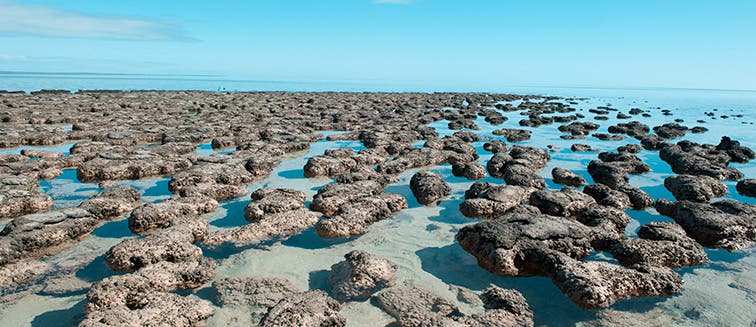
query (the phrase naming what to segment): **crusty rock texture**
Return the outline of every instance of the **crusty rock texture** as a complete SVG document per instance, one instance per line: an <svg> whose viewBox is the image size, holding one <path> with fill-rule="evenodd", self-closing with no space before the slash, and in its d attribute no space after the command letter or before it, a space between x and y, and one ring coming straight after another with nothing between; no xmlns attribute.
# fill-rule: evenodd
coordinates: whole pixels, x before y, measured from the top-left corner
<svg viewBox="0 0 756 327"><path fill-rule="evenodd" d="M305 203L306 196L303 192L290 189L260 189L252 193L252 201L245 209L245 217L250 223L240 227L215 231L210 233L203 240L204 245L213 247L225 244L231 244L238 247L242 247L259 244L274 239L283 239L297 234L304 230L313 226L318 222L318 215L306 208Z"/></svg>
<svg viewBox="0 0 756 327"><path fill-rule="evenodd" d="M158 203L148 203L133 210L128 219L129 229L136 234L147 234L156 229L168 227L168 224L174 219L188 215L200 215L214 211L219 207L218 202L211 198L205 197L184 197L180 198L174 198Z"/></svg>
<svg viewBox="0 0 756 327"><path fill-rule="evenodd" d="M305 326L309 327L326 326L346 326L346 320L338 314L341 307L339 302L331 298L324 291L309 291L302 293L293 293L280 300L277 304L270 308L260 322L259 326L269 327L278 326L282 327L289 326Z"/></svg>
<svg viewBox="0 0 756 327"><path fill-rule="evenodd" d="M356 250L348 253L344 256L346 260L333 265L328 279L334 298L342 302L353 300L367 299L374 293L384 288L395 285L397 266L391 262L385 259L374 256L362 251Z"/></svg>
<svg viewBox="0 0 756 327"><path fill-rule="evenodd" d="M719 201L711 204L686 201L671 202L664 199L659 199L655 206L659 213L673 218L686 232L690 236L704 246L721 248L732 251L748 247L756 241L756 206L728 200Z"/></svg>
<svg viewBox="0 0 756 327"><path fill-rule="evenodd" d="M102 223L122 216L139 204L140 194L131 187L120 187L107 190L81 203L79 207L70 208L18 217L9 222L0 233L0 265L15 262L23 258L53 255L63 250L91 232Z"/></svg>
<svg viewBox="0 0 756 327"><path fill-rule="evenodd" d="M459 326L463 327L484 326L509 327L520 326L533 326L533 314L523 296L518 291L493 287L486 289L480 297L486 309L484 312L470 315L463 315L452 302L420 288L409 286L401 286L392 288L378 294L374 298L378 306L396 319L396 325L409 327L428 326Z"/></svg>
<svg viewBox="0 0 756 327"><path fill-rule="evenodd" d="M704 175L700 176L686 175L677 175L668 177L664 180L664 186L674 195L677 200L685 200L699 202L707 202L713 198L718 197L722 197L728 193L727 187L720 180Z"/></svg>
<svg viewBox="0 0 756 327"><path fill-rule="evenodd" d="M433 204L447 196L451 193L451 188L439 175L431 172L422 171L413 175L410 182L410 188L420 204L427 205Z"/></svg>
<svg viewBox="0 0 756 327"><path fill-rule="evenodd" d="M745 179L740 181L739 181L736 186L736 190L737 190L739 194L750 197L756 197L756 179Z"/></svg>
<svg viewBox="0 0 756 327"><path fill-rule="evenodd" d="M488 183L476 182L465 193L465 199L460 205L460 212L467 217L476 218L493 219L503 214L509 209L527 201L536 189L527 187L507 185L496 185Z"/></svg>
<svg viewBox="0 0 756 327"><path fill-rule="evenodd" d="M556 183L568 186L573 186L575 187L584 185L586 183L583 177L569 170L557 167L552 170L552 177L555 183Z"/></svg>

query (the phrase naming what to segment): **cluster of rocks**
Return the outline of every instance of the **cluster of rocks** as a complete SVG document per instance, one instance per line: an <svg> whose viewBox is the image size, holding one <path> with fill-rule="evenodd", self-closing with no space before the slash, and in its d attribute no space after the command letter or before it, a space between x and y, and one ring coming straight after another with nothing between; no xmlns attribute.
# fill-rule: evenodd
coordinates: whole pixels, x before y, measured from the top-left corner
<svg viewBox="0 0 756 327"><path fill-rule="evenodd" d="M630 219L622 210L595 204L590 197L582 197L578 191L567 189L560 191L539 191L531 196L539 207L517 206L495 219L464 227L457 233L457 240L462 247L476 257L480 266L496 274L506 276L546 276L578 305L587 308L609 307L619 299L638 296L658 296L676 294L682 286L682 278L669 268L684 265L695 265L707 260L703 249L673 227L669 228L672 232L653 226L644 227L650 232L641 233L644 237L637 239L628 239L623 235L624 229ZM625 267L607 262L583 261L594 250L602 250L612 253ZM681 237L685 242L669 241L675 237Z"/></svg>
<svg viewBox="0 0 756 327"><path fill-rule="evenodd" d="M511 185L536 188L544 188L546 185L545 180L537 172L543 169L551 158L546 150L532 147L520 146L514 146L506 153L500 152L495 154L487 163L486 167L491 176L504 179L508 185Z"/></svg>
<svg viewBox="0 0 756 327"><path fill-rule="evenodd" d="M418 202L424 205L434 204L445 197L451 194L451 187L437 174L430 172L422 171L413 175L410 181L410 188L415 197L417 198Z"/></svg>
<svg viewBox="0 0 756 327"><path fill-rule="evenodd" d="M128 187L120 187L107 190L84 201L77 207L66 208L47 212L23 215L15 218L6 224L0 234L0 290L0 294L4 293L9 290L19 290L54 270L50 265L38 260L41 258L51 256L61 252L86 237L99 226L106 222L123 216L140 203L140 194L135 190Z"/></svg>
<svg viewBox="0 0 756 327"><path fill-rule="evenodd" d="M244 215L249 223L240 227L215 231L204 237L203 244L214 247L224 244L229 244L240 247L255 245L274 239L285 239L313 226L318 222L318 215L314 212L309 210L305 205L306 196L303 192L290 189L259 189L251 194L252 202L245 208Z"/></svg>
<svg viewBox="0 0 756 327"><path fill-rule="evenodd" d="M332 288L333 298L325 292L316 290L302 291L286 279L262 277L233 277L221 279L212 283L217 295L217 303L223 307L229 306L243 309L251 313L251 323L261 326L344 326L347 322L339 313L343 302L367 299L380 290L395 285L397 265L385 259L374 256L362 251L353 251L345 254L345 260L333 265L329 274L328 281Z"/></svg>
<svg viewBox="0 0 756 327"><path fill-rule="evenodd" d="M678 174L697 175L703 175L722 180L737 180L743 178L743 173L734 168L727 165L731 162L740 163L746 163L755 158L756 154L750 148L742 146L737 142L727 137L723 137L720 143L716 146L708 144L700 144L688 141L681 141L676 144L663 144L659 153L660 158L669 164L674 172Z"/></svg>
<svg viewBox="0 0 756 327"><path fill-rule="evenodd" d="M486 310L481 313L466 315L462 314L454 303L446 299L421 288L410 286L393 287L374 296L377 305L386 312L396 319L396 325L405 327L434 326L533 326L533 314L523 296L518 291L494 287L488 288L480 296Z"/></svg>
<svg viewBox="0 0 756 327"><path fill-rule="evenodd" d="M215 274L216 264L214 260L204 257L200 248L194 245L208 235L208 224L202 214L218 209L218 202L210 198L187 198L171 199L156 204L148 203L132 211L128 219L129 227L134 233L144 237L126 239L109 249L104 258L108 266L117 271L128 272L127 274L111 276L94 283L87 292L87 314L80 326L116 326L133 324L144 325L172 325L191 326L199 324L215 313L209 302L178 295L172 292L178 289L191 289L199 287L210 281Z"/></svg>
<svg viewBox="0 0 756 327"><path fill-rule="evenodd" d="M327 185L319 189L311 204L311 209L322 213L327 219L317 221L316 230L321 237L330 238L348 237L363 234L367 227L378 221L391 217L408 206L407 200L398 194L384 192L384 186L373 180L366 180L349 183L336 183Z"/></svg>
<svg viewBox="0 0 756 327"><path fill-rule="evenodd" d="M17 217L22 215L43 212L52 209L53 205L53 201L48 195L38 192L38 182L33 178L23 175L0 174L0 216L4 219Z"/></svg>
<svg viewBox="0 0 756 327"><path fill-rule="evenodd" d="M635 154L641 150L639 145L625 145L617 148L618 152L599 152L599 160L594 160L589 163L587 170L596 184L585 186L584 192L590 195L600 204L622 209L629 208L640 210L653 205L653 199L644 191L628 183L628 174L642 174L650 171L650 167L644 163Z"/></svg>

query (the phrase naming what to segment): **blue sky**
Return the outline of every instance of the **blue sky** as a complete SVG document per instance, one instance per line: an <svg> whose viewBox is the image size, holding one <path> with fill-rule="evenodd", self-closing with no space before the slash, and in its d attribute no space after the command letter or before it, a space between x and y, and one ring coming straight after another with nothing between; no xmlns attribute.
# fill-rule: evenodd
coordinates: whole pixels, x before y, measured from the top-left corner
<svg viewBox="0 0 756 327"><path fill-rule="evenodd" d="M489 88L493 85L532 85L756 89L756 1L569 1L341 0L306 1L302 0L210 1L173 0L155 1L0 1L0 71L101 72L153 74L208 74L230 79L305 81L349 81L415 84L443 88Z"/></svg>

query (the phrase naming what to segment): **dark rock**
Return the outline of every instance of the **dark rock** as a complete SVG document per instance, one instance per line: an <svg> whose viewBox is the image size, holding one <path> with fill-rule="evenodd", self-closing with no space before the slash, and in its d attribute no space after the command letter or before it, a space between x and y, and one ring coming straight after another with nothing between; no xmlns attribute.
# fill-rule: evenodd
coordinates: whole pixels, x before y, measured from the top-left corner
<svg viewBox="0 0 756 327"><path fill-rule="evenodd" d="M555 183L556 183L568 186L581 186L585 184L585 179L581 176L569 170L557 167L552 170L552 177Z"/></svg>
<svg viewBox="0 0 756 327"><path fill-rule="evenodd" d="M661 198L656 203L655 207L659 213L672 218L685 230L687 234L703 245L709 247L723 248L729 251L733 251L750 246L756 239L756 206L739 203L729 200L720 201L712 204L686 201L671 202Z"/></svg>
<svg viewBox="0 0 756 327"><path fill-rule="evenodd" d="M559 191L539 190L530 195L529 204L539 208L542 213L555 216L559 216L570 217L574 216L583 208L596 203L594 199L588 195L572 187L565 187Z"/></svg>
<svg viewBox="0 0 756 327"><path fill-rule="evenodd" d="M736 186L738 193L744 196L752 197L756 197L756 179L746 179L739 181Z"/></svg>
<svg viewBox="0 0 756 327"><path fill-rule="evenodd" d="M665 178L664 185L674 196L678 200L684 200L700 202L707 202L713 198L725 196L728 192L727 186L723 184L720 180L707 176L680 175L676 175Z"/></svg>
<svg viewBox="0 0 756 327"><path fill-rule="evenodd" d="M653 222L640 227L638 234L639 238L626 238L612 243L607 249L619 262L626 266L632 266L636 264L645 264L675 268L700 265L707 262L707 256L703 248L694 240L686 235L684 230L678 224L665 222Z"/></svg>
<svg viewBox="0 0 756 327"><path fill-rule="evenodd" d="M433 204L447 196L451 193L451 188L441 177L436 174L431 172L422 171L413 175L410 182L410 188L417 199L419 203L426 205Z"/></svg>
<svg viewBox="0 0 756 327"><path fill-rule="evenodd" d="M531 136L531 132L527 130L517 129L501 129L497 130L493 130L493 134L499 136L504 136L508 142L519 142L529 140Z"/></svg>
<svg viewBox="0 0 756 327"><path fill-rule="evenodd" d="M467 217L478 218L492 219L504 214L507 210L516 206L528 200L530 195L537 189L511 185L495 185L488 183L475 182L465 193L465 200L460 205L460 212Z"/></svg>
<svg viewBox="0 0 756 327"><path fill-rule="evenodd" d="M485 178L487 175L485 168L479 163L476 161L474 162L456 163L452 165L452 173L454 176L466 178L470 180L477 180Z"/></svg>

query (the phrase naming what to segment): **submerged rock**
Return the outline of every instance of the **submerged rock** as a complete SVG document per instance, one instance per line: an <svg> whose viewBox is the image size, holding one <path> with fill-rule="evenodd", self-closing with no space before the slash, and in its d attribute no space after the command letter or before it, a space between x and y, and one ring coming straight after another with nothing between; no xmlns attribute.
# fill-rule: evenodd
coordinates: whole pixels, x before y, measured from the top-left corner
<svg viewBox="0 0 756 327"><path fill-rule="evenodd" d="M289 281L283 278L251 277L229 277L213 282L213 287L217 293L217 302L222 306L231 305L244 306L254 308L266 309L274 306L280 301L290 295L302 292Z"/></svg>
<svg viewBox="0 0 756 327"><path fill-rule="evenodd" d="M463 327L486 326L506 327L523 326L533 326L533 314L523 296L518 291L492 287L484 291L481 297L487 311L470 315L463 315L452 302L420 288L409 286L401 287L395 287L380 293L374 297L376 304L382 309L396 319L396 325L412 327L425 326L458 326Z"/></svg>
<svg viewBox="0 0 756 327"><path fill-rule="evenodd" d="M410 188L420 204L427 205L433 204L451 194L451 188L439 175L431 172L422 171L413 175L410 182Z"/></svg>
<svg viewBox="0 0 756 327"><path fill-rule="evenodd" d="M456 305L446 299L437 296L425 290L415 287L405 286L391 288L378 294L374 297L376 304L383 310L396 319L398 326L434 326L453 325L454 320L452 318L456 316L461 316Z"/></svg>
<svg viewBox="0 0 756 327"><path fill-rule="evenodd" d="M395 285L397 265L385 259L374 256L362 251L355 250L348 253L344 256L346 260L333 265L328 279L329 284L331 285L334 298L342 302L366 299L376 292L384 288Z"/></svg>
<svg viewBox="0 0 756 327"><path fill-rule="evenodd" d="M318 215L314 212L302 207L302 209L294 210L278 213L264 215L262 219L240 227L210 232L202 241L203 244L210 247L217 247L224 244L232 245L236 247L242 247L255 245L275 239L282 240L298 234L307 229L315 225L318 221Z"/></svg>
<svg viewBox="0 0 756 327"><path fill-rule="evenodd" d="M329 297L325 292L316 290L302 293L297 293L291 294L285 297L272 307L268 311L262 319L259 325L264 327L281 326L279 327L292 326L305 326L309 327L326 326L345 326L346 320L338 314L341 307L339 302Z"/></svg>

